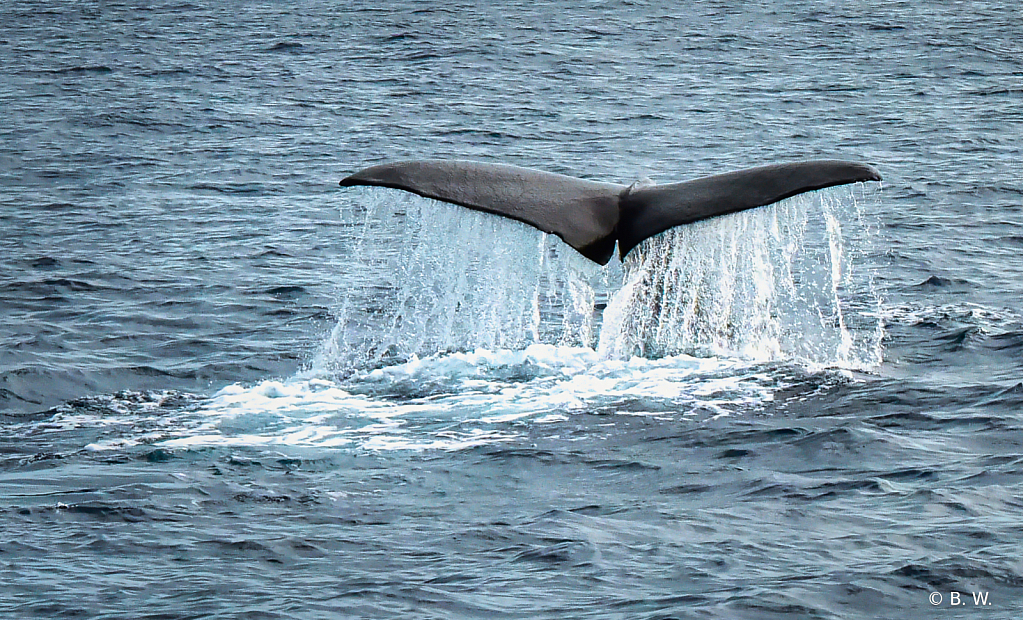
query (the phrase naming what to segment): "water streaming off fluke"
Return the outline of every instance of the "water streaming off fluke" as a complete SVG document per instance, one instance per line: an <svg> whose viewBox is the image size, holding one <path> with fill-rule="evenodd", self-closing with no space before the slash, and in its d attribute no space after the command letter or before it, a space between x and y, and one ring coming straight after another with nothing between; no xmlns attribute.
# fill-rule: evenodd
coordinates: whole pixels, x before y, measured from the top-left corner
<svg viewBox="0 0 1023 620"><path fill-rule="evenodd" d="M98 441L89 447L104 451L141 441L176 449L204 446L289 446L293 448L380 450L458 449L514 440L581 413L603 416L668 416L672 419L705 418L758 409L821 368L868 369L880 362L882 325L870 274L875 230L865 224L863 188L839 188L787 200L773 206L675 229L644 242L621 264L599 267L552 237L516 222L388 190L369 190L360 206L353 257L339 275L338 322L312 367L292 378L225 387L174 428L152 428L149 434Z"/></svg>
<svg viewBox="0 0 1023 620"><path fill-rule="evenodd" d="M860 203L863 188L851 187L800 195L764 208L675 228L644 242L626 258L624 281L605 311L598 350L602 358L653 357L682 354L736 357L762 361L795 361L812 367L869 368L881 363L883 327L878 314L880 301L873 284L870 261L877 232L866 224Z"/></svg>
<svg viewBox="0 0 1023 620"><path fill-rule="evenodd" d="M313 367L340 374L447 352L472 350L476 348L518 350L535 343L595 347L599 318L594 308L606 303L607 291L616 288L621 270L599 268L554 237L514 221L391 190L370 189L360 193L366 203L354 209L361 222L353 258L340 275L338 322Z"/></svg>
<svg viewBox="0 0 1023 620"><path fill-rule="evenodd" d="M864 202L880 200L878 191L858 184L800 195L771 206L673 229L645 241L620 264L597 267L553 237L514 221L394 191L375 189L363 191L348 217L358 213L361 227L352 259L340 276L338 321L313 368L340 375L432 355L477 349L516 350L538 343L596 348L601 359L654 358L678 354L736 357L760 361L795 361L815 367L869 368L880 362L882 328L871 274L876 230L866 222Z"/></svg>

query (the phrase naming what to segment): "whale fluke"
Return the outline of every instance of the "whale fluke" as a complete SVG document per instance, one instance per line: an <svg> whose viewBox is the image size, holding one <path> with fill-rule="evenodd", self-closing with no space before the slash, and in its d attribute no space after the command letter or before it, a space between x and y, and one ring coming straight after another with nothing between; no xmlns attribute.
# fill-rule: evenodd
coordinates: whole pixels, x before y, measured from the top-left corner
<svg viewBox="0 0 1023 620"><path fill-rule="evenodd" d="M588 258L605 265L613 254L616 238L613 232L618 222L620 197L626 186L591 181L509 165L462 161L429 160L401 162L370 167L341 180L340 186L370 185L401 189L427 197L519 220L546 232L555 234Z"/></svg>
<svg viewBox="0 0 1023 620"><path fill-rule="evenodd" d="M866 164L833 160L819 160L764 166L666 185L639 182L630 186L586 180L509 165L453 160L423 160L385 164L363 169L340 181L341 186L371 185L405 190L427 197L515 219L556 235L592 261L605 265L614 253L616 241L622 260L640 241L676 226L765 205L805 192L848 183L882 180L878 170Z"/></svg>

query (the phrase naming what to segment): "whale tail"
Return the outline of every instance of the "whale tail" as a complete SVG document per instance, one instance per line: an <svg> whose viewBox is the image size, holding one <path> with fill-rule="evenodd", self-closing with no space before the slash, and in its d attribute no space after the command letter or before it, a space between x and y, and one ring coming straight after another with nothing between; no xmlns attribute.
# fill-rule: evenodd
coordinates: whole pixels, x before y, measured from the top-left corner
<svg viewBox="0 0 1023 620"><path fill-rule="evenodd" d="M587 258L603 265L613 256L616 242L622 259L641 241L676 226L770 204L801 193L849 183L882 180L876 168L865 164L833 160L819 160L764 166L666 185L657 185L641 182L629 186L587 180L507 165L455 160L425 160L400 162L369 167L342 179L340 186L370 185L400 189L427 197L522 221L545 232L557 235Z"/></svg>

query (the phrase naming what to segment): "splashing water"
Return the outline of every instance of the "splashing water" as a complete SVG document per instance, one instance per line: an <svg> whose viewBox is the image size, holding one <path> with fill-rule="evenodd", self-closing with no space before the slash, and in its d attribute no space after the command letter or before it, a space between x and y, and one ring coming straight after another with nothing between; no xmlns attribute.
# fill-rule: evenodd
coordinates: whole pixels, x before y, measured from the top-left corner
<svg viewBox="0 0 1023 620"><path fill-rule="evenodd" d="M579 414L606 416L649 416L653 419L701 419L755 410L797 384L807 390L830 381L821 368L866 369L880 362L882 326L869 266L875 231L864 222L861 188L840 188L792 198L769 207L675 229L641 243L622 265L595 266L559 241L523 224L416 197L380 190L365 195L373 198L353 236L354 257L344 275L338 323L313 367L286 380L267 380L252 386L232 385L172 416L156 412L165 397L118 397L97 404L104 414L82 416L73 408L47 421L46 431L75 432L88 428L97 438L86 448L101 451L153 445L165 449L253 446L292 450L455 450L565 431L559 423Z"/></svg>
<svg viewBox="0 0 1023 620"><path fill-rule="evenodd" d="M814 367L869 368L880 363L883 328L868 258L877 232L865 221L861 203L869 190L860 184L800 195L770 206L673 229L642 242L620 267L616 261L601 269L554 238L518 222L390 190L370 189L347 288L343 291L338 323L312 368L337 375L454 351L521 349L535 343L595 347L601 359L654 358L681 354L736 357L759 361L791 360Z"/></svg>
<svg viewBox="0 0 1023 620"><path fill-rule="evenodd" d="M98 452L136 448L186 450L213 447L255 447L287 450L290 455L338 449L361 451L420 450L455 450L564 432L559 424L578 414L598 415L605 419L645 417L657 420L706 419L757 408L800 380L798 374L765 372L763 367L737 359L694 358L684 355L659 359L600 360L590 348L533 344L520 351L478 351L434 356L360 373L346 384L320 377L294 377L284 380L267 380L251 386L231 385L170 415L163 405L169 399L181 399L181 395L126 393L92 399L89 415L73 407L58 410L51 419L19 429L27 437L43 432L88 433L96 438L84 448ZM592 432L609 432L602 425L596 425Z"/></svg>
<svg viewBox="0 0 1023 620"><path fill-rule="evenodd" d="M770 206L676 228L642 242L626 259L624 283L605 312L599 348L602 358L621 358L633 355L655 357L684 353L702 356L735 356L760 361L793 360L813 367L868 368L881 363L883 328L876 311L880 301L865 262L873 237L860 208L856 187L800 195ZM843 240L842 206L851 200L854 209L851 252ZM854 331L846 317L850 311L857 313ZM863 322L873 323L873 329L862 329Z"/></svg>
<svg viewBox="0 0 1023 620"><path fill-rule="evenodd" d="M598 289L607 290L615 272L602 270L553 237L520 223L435 201L384 190L368 190L370 199L356 245L354 268L346 276L338 322L313 367L344 375L356 370L407 361L415 357L480 348L519 350L535 342L592 347L596 340Z"/></svg>

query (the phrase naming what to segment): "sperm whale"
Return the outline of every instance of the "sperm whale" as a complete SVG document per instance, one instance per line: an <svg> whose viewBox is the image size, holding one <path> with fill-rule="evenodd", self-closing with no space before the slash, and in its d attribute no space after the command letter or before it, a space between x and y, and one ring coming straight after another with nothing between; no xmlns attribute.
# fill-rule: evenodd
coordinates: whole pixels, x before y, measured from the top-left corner
<svg viewBox="0 0 1023 620"><path fill-rule="evenodd" d="M460 160L416 160L390 163L365 168L341 180L340 186L379 186L412 192L418 195L521 221L542 231L556 235L587 258L603 266L613 257L616 243L621 260L641 241L675 226L771 204L795 195L842 184L882 180L877 169L867 164L835 160L817 160L768 165L659 186L646 179L627 185L587 180L510 165Z"/></svg>

